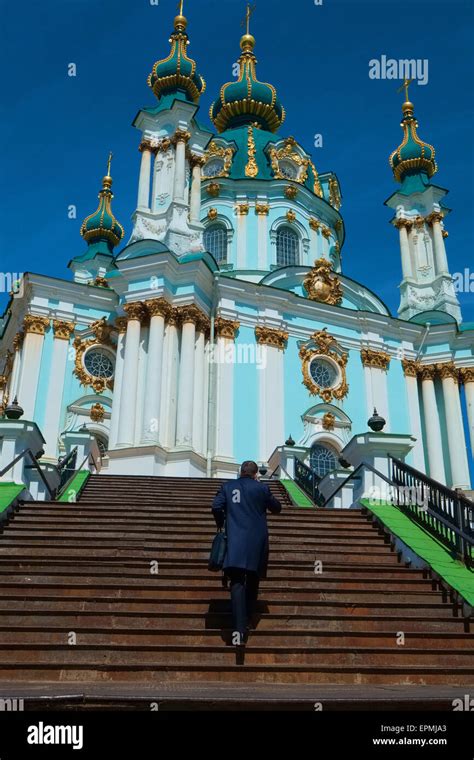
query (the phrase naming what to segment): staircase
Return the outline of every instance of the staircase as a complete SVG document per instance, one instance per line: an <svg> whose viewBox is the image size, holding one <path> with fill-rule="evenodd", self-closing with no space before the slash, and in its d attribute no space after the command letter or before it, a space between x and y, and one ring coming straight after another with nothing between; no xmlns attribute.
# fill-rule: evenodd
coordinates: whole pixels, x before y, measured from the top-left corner
<svg viewBox="0 0 474 760"><path fill-rule="evenodd" d="M132 705L154 693L176 704L214 704L219 693L230 703L248 704L259 693L311 704L323 692L356 701L382 690L400 704L419 687L440 695L442 687L456 687L457 697L474 685L473 635L461 609L423 571L407 568L362 510L306 510L293 507L281 483L271 482L272 491L283 503L282 515L269 517L271 549L268 579L261 583L258 623L243 654L230 645L231 622L229 592L222 587L220 575L207 572L207 560L214 527L210 506L221 480L109 476L91 476L78 503L24 502L0 534L0 696L20 694L30 698L77 694L108 706L114 697ZM316 561L322 562L323 574L314 573ZM406 643L396 643L402 632Z"/></svg>

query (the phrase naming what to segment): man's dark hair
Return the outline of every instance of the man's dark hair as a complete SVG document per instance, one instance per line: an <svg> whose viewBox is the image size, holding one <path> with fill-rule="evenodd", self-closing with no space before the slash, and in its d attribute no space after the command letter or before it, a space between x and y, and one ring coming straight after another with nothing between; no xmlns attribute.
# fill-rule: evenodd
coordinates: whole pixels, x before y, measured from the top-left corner
<svg viewBox="0 0 474 760"><path fill-rule="evenodd" d="M258 465L253 461L246 461L242 463L240 473L241 477L254 477L258 471Z"/></svg>

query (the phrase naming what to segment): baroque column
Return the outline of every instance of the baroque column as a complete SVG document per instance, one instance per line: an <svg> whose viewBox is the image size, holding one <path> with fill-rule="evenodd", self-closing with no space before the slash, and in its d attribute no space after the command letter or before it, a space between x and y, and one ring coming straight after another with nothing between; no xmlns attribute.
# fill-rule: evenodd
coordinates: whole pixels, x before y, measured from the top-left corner
<svg viewBox="0 0 474 760"><path fill-rule="evenodd" d="M474 367L463 367L460 371L460 380L464 383L467 411L467 415L471 444L471 450L474 456Z"/></svg>
<svg viewBox="0 0 474 760"><path fill-rule="evenodd" d="M74 330L74 323L57 320L53 320L53 326L54 338L48 389L46 400L43 435L46 441L45 454L47 458L56 460L58 453L58 439L60 432L62 403L64 384L68 354L69 342Z"/></svg>
<svg viewBox="0 0 474 760"><path fill-rule="evenodd" d="M449 275L449 268L441 224L443 217L442 213L434 211L424 220L432 227L433 235L434 256L437 275L444 274Z"/></svg>
<svg viewBox="0 0 474 760"><path fill-rule="evenodd" d="M171 314L172 308L163 297L145 302L150 318L147 365L146 369L145 390L145 401L142 438L144 443L151 443L158 444L161 440L161 429L160 412L163 372L163 352L165 325L165 320Z"/></svg>
<svg viewBox="0 0 474 760"><path fill-rule="evenodd" d="M109 438L109 449L111 450L117 446L117 442L120 414L123 374L125 346L125 337L127 329L127 319L124 317L118 317L115 322L115 326L118 333L116 355L111 418Z"/></svg>
<svg viewBox="0 0 474 760"><path fill-rule="evenodd" d="M390 355L382 351L377 351L370 349L361 349L361 359L365 370L367 401L369 405L368 414L371 417L375 406L379 412L386 420L385 432L390 432L390 416L388 392L387 379L387 374L390 363Z"/></svg>
<svg viewBox="0 0 474 760"><path fill-rule="evenodd" d="M452 488L459 488L465 490L470 489L470 478L460 399L459 386L459 371L452 362L443 364L439 364L438 369L442 384L444 400L449 453L451 468Z"/></svg>
<svg viewBox="0 0 474 760"><path fill-rule="evenodd" d="M410 432L416 439L416 443L413 449L413 459L414 467L422 472L426 472L426 467L423 442L421 416L419 401L418 384L418 374L420 367L416 361L410 360L403 360L402 363L405 379L410 425Z"/></svg>
<svg viewBox="0 0 474 760"><path fill-rule="evenodd" d="M267 270L269 265L268 258L268 217L270 206L268 202L257 202L255 208L257 216L257 241L258 263L258 270Z"/></svg>
<svg viewBox="0 0 474 760"><path fill-rule="evenodd" d="M22 348L24 340L24 332L18 332L13 340L14 358L10 389L10 394L12 401L18 393L18 386L20 377L22 356Z"/></svg>
<svg viewBox="0 0 474 760"><path fill-rule="evenodd" d="M49 318L41 316L27 315L24 319L24 328L25 336L22 354L22 364L18 392L18 398L19 402L24 409L24 419L33 421L35 408L42 353L46 330L49 326L50 322Z"/></svg>
<svg viewBox="0 0 474 760"><path fill-rule="evenodd" d="M175 162L175 168L174 185L173 198L174 202L182 203L186 201L185 196L186 172L186 145L191 137L190 133L186 131L178 129L172 139L175 144L176 157Z"/></svg>
<svg viewBox="0 0 474 760"><path fill-rule="evenodd" d="M205 162L205 157L199 156L193 154L191 158L192 174L190 209L190 222L194 224L200 223L201 213L201 182L202 168Z"/></svg>
<svg viewBox="0 0 474 760"><path fill-rule="evenodd" d="M151 168L153 149L149 143L143 140L139 147L139 150L142 154L139 182L137 206L139 211L150 211L150 190Z"/></svg>
<svg viewBox="0 0 474 760"><path fill-rule="evenodd" d="M180 315L178 309L173 308L166 322L164 341L164 346L162 398L160 410L161 428L160 443L170 448L174 448L176 443L176 432L178 389L179 361L179 335Z"/></svg>
<svg viewBox="0 0 474 760"><path fill-rule="evenodd" d="M215 323L216 349L212 360L217 361L216 398L215 421L214 425L215 435L215 447L214 452L216 459L233 461L234 457L234 361L235 341L236 333L240 326L238 321L228 320L217 316Z"/></svg>
<svg viewBox="0 0 474 760"><path fill-rule="evenodd" d="M146 315L144 305L140 302L125 304L124 310L127 316L127 326L122 384L123 391L121 395L119 427L118 428L118 447L129 447L134 445L137 401L138 372L141 332L141 323Z"/></svg>
<svg viewBox="0 0 474 760"><path fill-rule="evenodd" d="M196 324L202 315L200 311L194 304L179 308L182 327L181 340L181 350L179 370L178 391L177 425L176 432L176 443L177 447L191 448L193 441L193 411L195 368L195 352Z"/></svg>
<svg viewBox="0 0 474 760"><path fill-rule="evenodd" d="M420 371L422 387L422 394L427 446L430 477L445 485L446 479L442 447L441 431L438 408L437 404L434 384L434 380L436 376L436 365L421 365Z"/></svg>
<svg viewBox="0 0 474 760"><path fill-rule="evenodd" d="M247 219L249 211L249 205L247 202L237 203L235 208L237 221L237 269L244 269L246 265L247 235Z"/></svg>
<svg viewBox="0 0 474 760"><path fill-rule="evenodd" d="M194 394L193 405L193 449L204 456L206 453L206 441L204 434L206 425L205 423L207 415L207 400L205 392L206 378L208 371L208 364L206 361L206 340L209 335L210 322L207 316L203 315L196 323L195 374Z"/></svg>
<svg viewBox="0 0 474 760"><path fill-rule="evenodd" d="M401 255L403 279L405 279L413 277L413 271L412 266L408 233L412 226L412 222L406 219L399 218L394 221L394 226L399 229Z"/></svg>
<svg viewBox="0 0 474 760"><path fill-rule="evenodd" d="M262 368L258 369L259 389L259 460L267 463L276 446L282 446L285 439L284 408L284 353L288 338L288 334L286 331L265 326L256 326L255 333L257 344L263 352Z"/></svg>

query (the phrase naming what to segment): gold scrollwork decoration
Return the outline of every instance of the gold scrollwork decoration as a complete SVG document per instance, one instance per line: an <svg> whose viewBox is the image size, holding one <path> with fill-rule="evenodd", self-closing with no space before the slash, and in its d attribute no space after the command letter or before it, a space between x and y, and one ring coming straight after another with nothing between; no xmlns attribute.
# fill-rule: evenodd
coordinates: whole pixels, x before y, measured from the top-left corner
<svg viewBox="0 0 474 760"><path fill-rule="evenodd" d="M75 349L75 364L74 373L82 385L86 386L90 386L98 393L102 393L107 389L112 390L114 385L113 378L99 378L92 375L85 369L84 358L87 350L93 347L101 348L105 347L110 348L115 355L116 347L111 338L114 327L106 322L106 317L93 323L90 328L94 336L87 339L83 339L78 336L74 341L73 345Z"/></svg>
<svg viewBox="0 0 474 760"><path fill-rule="evenodd" d="M348 359L347 353L341 351L338 347L335 338L329 334L326 328L324 330L314 333L309 342L301 348L299 354L302 364L303 383L312 395L317 395L327 403L331 403L335 399L340 400L346 397L349 391L349 386L347 382L346 367ZM337 365L339 369L339 375L337 383L334 387L327 388L323 388L318 385L313 378L310 371L310 367L313 360L320 357L327 358Z"/></svg>
<svg viewBox="0 0 474 760"><path fill-rule="evenodd" d="M308 274L305 279L303 284L310 300L317 301L331 305L340 305L343 298L343 289L339 279L336 275L331 274L331 263L323 257L315 261L313 269Z"/></svg>
<svg viewBox="0 0 474 760"><path fill-rule="evenodd" d="M215 158L219 158L223 160L223 170L214 176L224 178L229 176L233 158L234 148L230 147L224 147L218 145L213 141L205 153L205 163L206 163Z"/></svg>

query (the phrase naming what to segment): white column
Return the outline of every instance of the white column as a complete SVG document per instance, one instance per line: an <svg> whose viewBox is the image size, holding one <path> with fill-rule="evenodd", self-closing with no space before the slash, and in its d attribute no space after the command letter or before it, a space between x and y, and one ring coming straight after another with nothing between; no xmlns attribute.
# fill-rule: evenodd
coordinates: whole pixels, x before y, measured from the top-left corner
<svg viewBox="0 0 474 760"><path fill-rule="evenodd" d="M328 260L330 259L330 232L329 228L322 228L322 257Z"/></svg>
<svg viewBox="0 0 474 760"><path fill-rule="evenodd" d="M237 209L237 269L246 269L246 240L247 226L248 204L238 204Z"/></svg>
<svg viewBox="0 0 474 760"><path fill-rule="evenodd" d="M178 406L177 413L176 446L191 448L193 439L193 409L195 364L196 310L193 306L181 308L180 312L182 319L182 332L178 387Z"/></svg>
<svg viewBox="0 0 474 760"><path fill-rule="evenodd" d="M163 354L165 323L165 318L169 315L171 308L163 298L145 302L151 318L150 322L144 400L143 432L142 437L144 442L158 443L162 437L161 432L160 410L163 380Z"/></svg>
<svg viewBox="0 0 474 760"><path fill-rule="evenodd" d="M443 391L450 463L452 480L451 487L466 490L470 489L470 479L465 437L464 432L460 399L457 368L451 364L439 365L439 367Z"/></svg>
<svg viewBox="0 0 474 760"><path fill-rule="evenodd" d="M14 352L14 357L12 373L10 384L10 397L12 401L18 393L18 387L20 378L22 357L22 349L24 338L23 333L18 333L15 337L13 342Z"/></svg>
<svg viewBox="0 0 474 760"><path fill-rule="evenodd" d="M176 133L175 162L175 168L173 201L185 202L186 159L186 143L189 138L189 133L179 131Z"/></svg>
<svg viewBox="0 0 474 760"><path fill-rule="evenodd" d="M164 346L164 357L163 361L164 373L164 377L161 408L160 413L162 434L159 441L170 448L174 448L176 441L176 424L178 389L179 357L179 338L178 331L179 319L177 310L173 310L168 319L165 331Z"/></svg>
<svg viewBox="0 0 474 760"><path fill-rule="evenodd" d="M436 368L432 365L426 365L421 369L422 387L422 394L429 467L429 474L431 478L445 485L446 481L441 438L441 431L434 384L434 379L436 372Z"/></svg>
<svg viewBox="0 0 474 760"><path fill-rule="evenodd" d="M361 352L361 357L365 372L366 390L366 395L369 417L370 419L376 407L378 413L386 420L386 424L384 428L384 432L390 432L390 415L388 393L387 374L390 362L390 356L384 352L364 348Z"/></svg>
<svg viewBox="0 0 474 760"><path fill-rule="evenodd" d="M133 446L135 429L139 357L140 349L141 321L144 315L143 305L139 303L131 303L124 307L128 320L125 344L125 351L122 384L122 390L120 408L120 416L118 432L118 446L123 447Z"/></svg>
<svg viewBox="0 0 474 760"><path fill-rule="evenodd" d="M435 212L431 215L433 235L434 253L436 269L436 275L445 274L449 274L449 269L446 252L445 245L440 222L443 217L439 214Z"/></svg>
<svg viewBox="0 0 474 760"><path fill-rule="evenodd" d="M142 143L140 147L142 154L140 173L139 179L138 198L137 205L139 210L150 211L150 190L151 166L152 148L146 143Z"/></svg>
<svg viewBox="0 0 474 760"><path fill-rule="evenodd" d="M234 368L235 334L239 323L217 317L215 321L216 339L215 358L217 363L216 392L215 427L215 456L219 459L233 460L234 456Z"/></svg>
<svg viewBox="0 0 474 760"><path fill-rule="evenodd" d="M268 253L268 219L269 207L267 203L262 203L257 205L257 241L258 263L258 270L266 270L269 268Z"/></svg>
<svg viewBox="0 0 474 760"><path fill-rule="evenodd" d="M122 392L125 344L125 335L127 327L127 320L121 317L116 320L116 325L118 333L114 379L112 406L109 439L109 450L115 448L117 444L118 432L120 416L121 396Z"/></svg>
<svg viewBox="0 0 474 760"><path fill-rule="evenodd" d="M413 455L413 463L415 468L424 473L426 469L422 432L421 417L419 399L417 373L418 367L417 362L406 360L402 362L404 371L410 426L410 433L417 439L414 447L412 451Z"/></svg>
<svg viewBox="0 0 474 760"><path fill-rule="evenodd" d="M467 411L467 418L470 436L471 446L471 450L474 456L474 367L461 368L461 376L464 383L466 401Z"/></svg>
<svg viewBox="0 0 474 760"><path fill-rule="evenodd" d="M282 331L263 327L256 327L256 337L259 348L262 352L262 367L257 370L259 386L259 460L266 463L277 446L282 446L285 440L284 421L284 349L288 335Z"/></svg>
<svg viewBox="0 0 474 760"><path fill-rule="evenodd" d="M197 325L198 330L195 349L195 378L193 408L193 448L201 454L205 453L203 446L203 439L204 419L207 412L207 406L205 402L204 390L205 386L205 371L208 369L205 361L205 347L206 341L205 332L206 326L204 321Z"/></svg>
<svg viewBox="0 0 474 760"><path fill-rule="evenodd" d="M311 218L309 222L310 230L310 256L313 261L317 260L320 257L319 252L319 236L318 231L320 228L320 224L315 218Z"/></svg>
<svg viewBox="0 0 474 760"><path fill-rule="evenodd" d="M45 317L38 317L31 315L27 315L24 320L25 336L22 352L22 364L18 392L18 400L24 411L24 419L33 421L41 362L45 331L49 324L49 319Z"/></svg>
<svg viewBox="0 0 474 760"><path fill-rule="evenodd" d="M201 178L203 158L194 156L193 158L192 181L190 207L190 221L196 223L200 223L201 211Z"/></svg>
<svg viewBox="0 0 474 760"><path fill-rule="evenodd" d="M399 228L400 244L403 279L405 279L413 277L409 241L407 228L411 227L411 223L404 219L400 219L395 222L395 226Z"/></svg>
<svg viewBox="0 0 474 760"><path fill-rule="evenodd" d="M74 323L53 320L54 339L48 388L46 400L43 435L46 441L45 450L46 457L57 460L58 450L58 438L60 433L61 417L61 410L65 375L68 356L69 340L74 328Z"/></svg>

